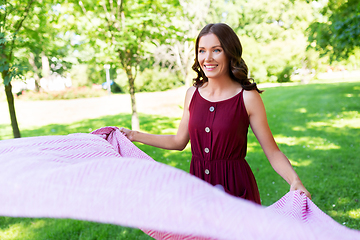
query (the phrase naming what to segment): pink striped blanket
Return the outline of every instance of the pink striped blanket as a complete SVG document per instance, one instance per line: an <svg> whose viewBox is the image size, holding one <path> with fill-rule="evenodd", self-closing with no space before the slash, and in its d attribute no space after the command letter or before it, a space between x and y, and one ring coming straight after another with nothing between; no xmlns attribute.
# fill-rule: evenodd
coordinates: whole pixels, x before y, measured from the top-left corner
<svg viewBox="0 0 360 240"><path fill-rule="evenodd" d="M48 136L6 140L0 141L0 216L67 218L86 220L140 228L156 239L291 239L360 239L360 231L347 228L337 223L324 213L310 200L303 194L295 191L290 192L270 207L263 207L241 199L233 197L185 172L153 160L134 145L114 127L105 127L88 134L81 133L64 136Z"/></svg>

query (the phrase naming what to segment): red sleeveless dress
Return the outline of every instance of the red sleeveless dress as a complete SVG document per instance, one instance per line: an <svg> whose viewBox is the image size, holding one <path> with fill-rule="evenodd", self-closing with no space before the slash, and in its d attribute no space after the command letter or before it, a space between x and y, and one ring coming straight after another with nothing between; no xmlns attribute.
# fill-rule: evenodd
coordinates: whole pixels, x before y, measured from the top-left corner
<svg viewBox="0 0 360 240"><path fill-rule="evenodd" d="M192 157L190 168L190 173L213 185L219 185L223 186L226 192L237 197L240 197L261 204L259 193L255 178L248 164L245 159L247 148L247 136L249 124L249 120L243 100L243 90L235 96L225 100L214 102L204 99L196 88L189 106L190 115L189 124L189 129L191 145Z"/></svg>

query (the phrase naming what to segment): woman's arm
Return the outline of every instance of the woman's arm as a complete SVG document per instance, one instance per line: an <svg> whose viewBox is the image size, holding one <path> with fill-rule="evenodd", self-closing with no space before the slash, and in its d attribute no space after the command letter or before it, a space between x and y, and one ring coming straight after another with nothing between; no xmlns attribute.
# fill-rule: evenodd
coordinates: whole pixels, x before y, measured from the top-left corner
<svg viewBox="0 0 360 240"><path fill-rule="evenodd" d="M188 123L189 121L189 105L193 94L195 90L195 87L192 87L187 90L185 98L184 108L183 115L180 122L178 130L176 135L157 135L134 131L124 128L120 128L121 132L125 133L129 140L139 142L156 147L165 149L174 150L183 150L186 146L189 141Z"/></svg>
<svg viewBox="0 0 360 240"><path fill-rule="evenodd" d="M249 117L251 127L262 148L270 163L276 172L286 180L290 185L290 190L300 190L304 192L311 199L311 195L303 185L300 179L293 168L287 157L281 152L276 143L274 139L268 124L266 114L265 108L261 98L257 91L253 90L254 91L244 91L244 101Z"/></svg>

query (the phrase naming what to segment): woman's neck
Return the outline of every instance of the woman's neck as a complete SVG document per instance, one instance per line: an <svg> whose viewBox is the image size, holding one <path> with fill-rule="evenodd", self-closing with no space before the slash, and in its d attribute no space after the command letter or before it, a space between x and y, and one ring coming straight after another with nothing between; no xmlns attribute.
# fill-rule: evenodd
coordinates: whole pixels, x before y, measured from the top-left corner
<svg viewBox="0 0 360 240"><path fill-rule="evenodd" d="M200 89L200 91L201 95L207 99L216 101L219 100L225 99L232 96L237 94L242 89L241 84L229 78L227 79L225 78L220 80L218 79L208 79L208 83L207 81Z"/></svg>

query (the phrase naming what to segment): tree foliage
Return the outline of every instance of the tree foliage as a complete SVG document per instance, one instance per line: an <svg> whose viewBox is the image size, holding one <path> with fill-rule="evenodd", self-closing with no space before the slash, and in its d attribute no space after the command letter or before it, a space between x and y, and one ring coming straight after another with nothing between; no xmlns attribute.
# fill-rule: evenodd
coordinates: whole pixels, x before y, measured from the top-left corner
<svg viewBox="0 0 360 240"><path fill-rule="evenodd" d="M172 72L175 72L177 76L186 86L190 86L192 83L191 74L192 70L191 67L194 61L195 54L194 51L194 43L198 33L205 24L210 12L211 1L207 0L180 0L181 12L173 21L173 23L180 31L177 32L178 38L167 39L165 44L157 43L156 49L154 49L153 54L155 61L154 65L159 65L163 68L166 68Z"/></svg>
<svg viewBox="0 0 360 240"><path fill-rule="evenodd" d="M309 41L314 48L322 54L324 55L329 54L332 60L338 60L346 58L353 54L355 49L360 46L360 2L357 0L329 0L328 4L324 7L320 13L320 18L309 26Z"/></svg>
<svg viewBox="0 0 360 240"><path fill-rule="evenodd" d="M22 67L14 56L15 50L24 42L24 38L21 34L25 20L29 19L29 14L30 16L34 7L34 0L22 1L16 1L5 1L1 4L0 9L0 56L1 54L0 63L0 71L1 71L4 83L7 86L10 82L12 78L20 74L23 69Z"/></svg>
<svg viewBox="0 0 360 240"><path fill-rule="evenodd" d="M257 1L245 0L228 0L226 1L211 1L209 17L207 17L208 21L218 22L220 21L228 23L237 33L243 46L243 57L249 68L250 74L257 82L272 81L277 81L282 82L290 80L290 76L295 69L303 67L307 42L304 31L313 20L313 10L312 5L302 0L277 0L271 1L261 0Z"/></svg>

